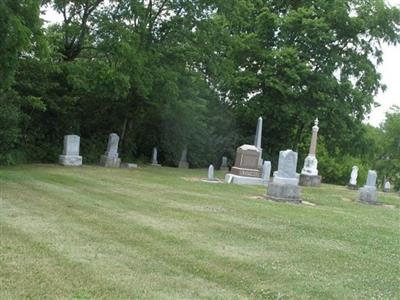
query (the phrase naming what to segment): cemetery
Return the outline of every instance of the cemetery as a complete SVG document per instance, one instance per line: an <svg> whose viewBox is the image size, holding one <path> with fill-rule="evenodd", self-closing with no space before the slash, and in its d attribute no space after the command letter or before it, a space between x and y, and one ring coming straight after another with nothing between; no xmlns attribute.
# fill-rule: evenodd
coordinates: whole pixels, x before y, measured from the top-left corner
<svg viewBox="0 0 400 300"><path fill-rule="evenodd" d="M324 1L251 1L156 0L150 1L58 0L4 0L0 7L0 299L400 299L400 95L397 72L400 67L400 4L393 0L360 1L352 0Z"/></svg>

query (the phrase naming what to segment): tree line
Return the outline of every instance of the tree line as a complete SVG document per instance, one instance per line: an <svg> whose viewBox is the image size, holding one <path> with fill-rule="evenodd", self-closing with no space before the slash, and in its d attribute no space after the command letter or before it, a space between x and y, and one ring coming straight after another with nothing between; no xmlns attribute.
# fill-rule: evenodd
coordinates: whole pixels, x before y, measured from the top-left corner
<svg viewBox="0 0 400 300"><path fill-rule="evenodd" d="M374 104L374 96L385 87L375 66L382 62L381 43L397 44L400 40L400 10L389 6L382 0L315 0L293 1L269 0L117 0L1 0L0 6L0 163L57 162L64 134L79 134L82 138L82 149L87 163L95 163L104 150L108 134L115 131L120 137L120 155L125 160L148 160L154 145L160 149L160 159L164 165L176 165L183 147L187 144L189 161L193 167L203 167L211 163L218 165L223 154L233 162L235 150L240 144L252 142L257 118L263 116L263 155L275 164L279 150L290 148L299 151L301 164L308 148L312 123L316 116L320 119L319 157L320 171L326 182L346 183L353 163L359 165L362 179L368 168L374 168L399 185L400 170L399 109L393 108L381 128L373 128L362 123ZM39 12L50 7L59 13L64 21L58 24L44 24Z"/></svg>

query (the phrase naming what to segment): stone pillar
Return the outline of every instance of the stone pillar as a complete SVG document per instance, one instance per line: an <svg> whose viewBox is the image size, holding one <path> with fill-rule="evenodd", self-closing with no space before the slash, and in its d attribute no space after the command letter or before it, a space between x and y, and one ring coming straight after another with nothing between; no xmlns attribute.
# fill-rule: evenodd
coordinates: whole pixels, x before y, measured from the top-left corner
<svg viewBox="0 0 400 300"><path fill-rule="evenodd" d="M119 168L121 163L121 159L119 158L118 151L119 137L116 133L111 133L109 136L108 140L107 149L104 155L101 156L100 161L100 165L106 167L110 167Z"/></svg>
<svg viewBox="0 0 400 300"><path fill-rule="evenodd" d="M262 135L262 127L263 121L262 117L259 117L257 123L255 138L254 145L259 149L261 149Z"/></svg>
<svg viewBox="0 0 400 300"><path fill-rule="evenodd" d="M80 149L80 137L76 135L68 135L64 136L64 144L63 151L62 155L59 156L59 162L61 165L68 166L81 166L82 164L82 156L79 155Z"/></svg>
<svg viewBox="0 0 400 300"><path fill-rule="evenodd" d="M318 161L316 157L316 152L318 132L319 130L318 124L319 122L317 118L313 127L312 128L312 135L311 142L309 150L309 153L304 162L304 166L301 172L300 181L300 185L307 186L319 186L321 182L321 176L318 176L318 171L317 167L318 165Z"/></svg>

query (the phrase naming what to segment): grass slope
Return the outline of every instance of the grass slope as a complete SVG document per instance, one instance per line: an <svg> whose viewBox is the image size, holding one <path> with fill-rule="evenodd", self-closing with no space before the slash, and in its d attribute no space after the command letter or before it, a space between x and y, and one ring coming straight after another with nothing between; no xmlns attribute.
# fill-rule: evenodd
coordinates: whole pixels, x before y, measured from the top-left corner
<svg viewBox="0 0 400 300"><path fill-rule="evenodd" d="M189 170L149 167L134 170L108 169L98 167L66 168L49 165L34 165L0 169L0 299L42 298L97 299L179 299L198 298L221 299L316 299L394 299L400 297L399 283L400 269L400 198L394 194L380 194L381 206L362 205L356 202L357 192L330 185L303 189L304 199L317 205L295 205L266 201L259 197L266 193L263 187L208 184L198 180L206 175L206 170Z"/></svg>

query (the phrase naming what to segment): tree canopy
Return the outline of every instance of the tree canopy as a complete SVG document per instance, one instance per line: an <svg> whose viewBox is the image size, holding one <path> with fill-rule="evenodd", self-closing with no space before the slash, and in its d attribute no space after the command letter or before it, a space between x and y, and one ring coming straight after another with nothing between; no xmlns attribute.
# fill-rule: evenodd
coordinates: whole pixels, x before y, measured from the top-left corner
<svg viewBox="0 0 400 300"><path fill-rule="evenodd" d="M369 138L380 137L362 123L374 104L374 96L385 87L376 66L382 62L381 43L399 43L400 10L389 6L382 0L326 0L300 1L258 0L224 1L220 0L123 0L115 1L93 0L47 0L41 2L42 8L51 7L62 16L63 22L44 27L39 17L40 1L3 1L0 5L0 67L1 119L0 135L8 146L0 149L0 160L4 163L23 161L55 161L60 151L62 136L71 132L82 136L82 151L87 162L96 162L110 132L117 132L121 138L121 156L126 159L144 159L150 156L152 147L158 146L164 164L175 165L183 147L188 145L189 159L194 167L204 167L210 163L219 164L220 156L227 155L232 161L237 145L252 141L257 117L264 117L263 140L264 156L275 161L279 150L291 147L306 156L312 123L316 116L321 120L320 140L321 156L327 158L320 163L329 170L336 158L348 156L350 161L358 160L362 163L380 159L380 150L373 153L367 150ZM344 181L344 171L327 171L329 182ZM386 151L398 151L387 143Z"/></svg>

